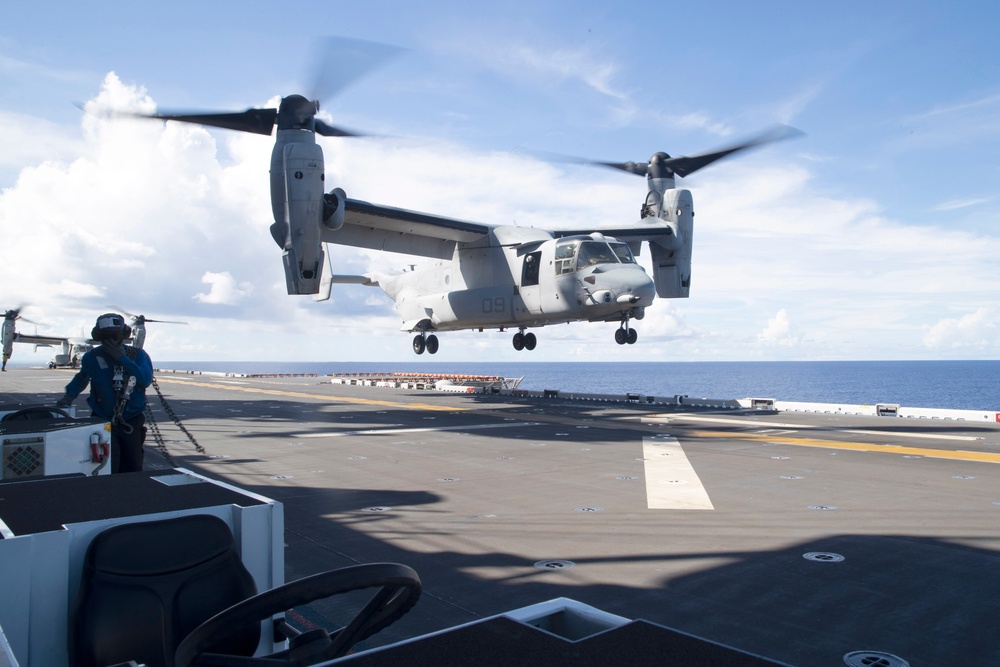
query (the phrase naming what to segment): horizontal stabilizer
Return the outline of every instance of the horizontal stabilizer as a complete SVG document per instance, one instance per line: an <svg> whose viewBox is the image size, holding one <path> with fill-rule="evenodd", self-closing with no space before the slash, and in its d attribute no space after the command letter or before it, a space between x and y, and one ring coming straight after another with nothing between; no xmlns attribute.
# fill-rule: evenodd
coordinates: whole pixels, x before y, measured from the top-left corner
<svg viewBox="0 0 1000 667"><path fill-rule="evenodd" d="M378 286L377 281L373 281L370 276L362 275L331 275L329 279L331 284L359 284L367 286Z"/></svg>

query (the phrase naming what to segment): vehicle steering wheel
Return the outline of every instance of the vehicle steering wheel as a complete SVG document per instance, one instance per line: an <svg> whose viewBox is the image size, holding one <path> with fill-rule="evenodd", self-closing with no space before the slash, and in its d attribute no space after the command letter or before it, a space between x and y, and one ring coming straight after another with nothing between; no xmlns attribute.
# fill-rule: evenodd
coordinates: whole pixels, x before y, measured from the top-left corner
<svg viewBox="0 0 1000 667"><path fill-rule="evenodd" d="M266 656L266 664L295 666L312 664L342 656L356 643L386 628L407 613L416 603L421 593L420 578L412 568L398 563L375 563L346 567L306 577L262 593L234 605L210 618L194 630L180 643L175 653L175 667L189 667L219 640L248 625L303 604L351 591L378 587L377 591L347 625L333 632L318 630L329 644L316 650L305 660L295 655L294 638L291 649ZM254 665L252 657L211 654L212 665ZM314 642L317 630L307 633Z"/></svg>
<svg viewBox="0 0 1000 667"><path fill-rule="evenodd" d="M33 406L9 413L0 420L4 422L18 420L43 419L69 419L71 415L57 407L37 406Z"/></svg>

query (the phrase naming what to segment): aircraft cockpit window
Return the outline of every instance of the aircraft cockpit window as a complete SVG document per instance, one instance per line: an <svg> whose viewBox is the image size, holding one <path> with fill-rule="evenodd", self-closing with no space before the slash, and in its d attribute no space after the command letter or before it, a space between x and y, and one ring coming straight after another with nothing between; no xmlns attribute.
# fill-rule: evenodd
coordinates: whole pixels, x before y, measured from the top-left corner
<svg viewBox="0 0 1000 667"><path fill-rule="evenodd" d="M576 251L579 245L578 241L560 243L556 246L555 253L555 271L556 275L571 273L575 270L575 259Z"/></svg>
<svg viewBox="0 0 1000 667"><path fill-rule="evenodd" d="M611 243L610 245L612 249L620 262L624 264L634 264L636 261L627 244L623 243Z"/></svg>
<svg viewBox="0 0 1000 667"><path fill-rule="evenodd" d="M599 264L612 263L619 263L616 255L607 243L598 241L585 241L580 244L577 262L577 269Z"/></svg>

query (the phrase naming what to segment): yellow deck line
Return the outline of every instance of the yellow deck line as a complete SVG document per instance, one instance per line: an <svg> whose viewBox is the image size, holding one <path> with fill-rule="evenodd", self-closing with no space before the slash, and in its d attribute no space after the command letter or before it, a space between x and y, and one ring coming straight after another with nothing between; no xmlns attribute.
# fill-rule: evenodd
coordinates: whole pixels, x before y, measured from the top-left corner
<svg viewBox="0 0 1000 667"><path fill-rule="evenodd" d="M827 440L756 434L710 431L694 431L697 436L768 442L800 446L845 450L920 456L930 458L984 462L1000 463L1000 454L996 453L931 449L927 448Z"/></svg>

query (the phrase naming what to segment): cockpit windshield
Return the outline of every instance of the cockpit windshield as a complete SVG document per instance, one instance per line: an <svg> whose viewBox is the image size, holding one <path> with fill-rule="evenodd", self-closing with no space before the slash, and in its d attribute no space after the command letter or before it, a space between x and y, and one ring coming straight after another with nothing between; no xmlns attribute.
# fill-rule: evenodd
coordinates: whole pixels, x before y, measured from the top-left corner
<svg viewBox="0 0 1000 667"><path fill-rule="evenodd" d="M578 269L599 264L612 263L617 263L618 261L616 256L607 243L598 241L583 241L580 244L577 256L577 267Z"/></svg>
<svg viewBox="0 0 1000 667"><path fill-rule="evenodd" d="M636 261L627 244L619 242L613 242L609 244L620 262L624 264L634 264Z"/></svg>
<svg viewBox="0 0 1000 667"><path fill-rule="evenodd" d="M615 264L619 263L634 264L635 260L627 245L620 242L608 242L596 240L574 240L561 241L556 247L555 254L555 266L557 274L571 273L576 270L600 264Z"/></svg>

